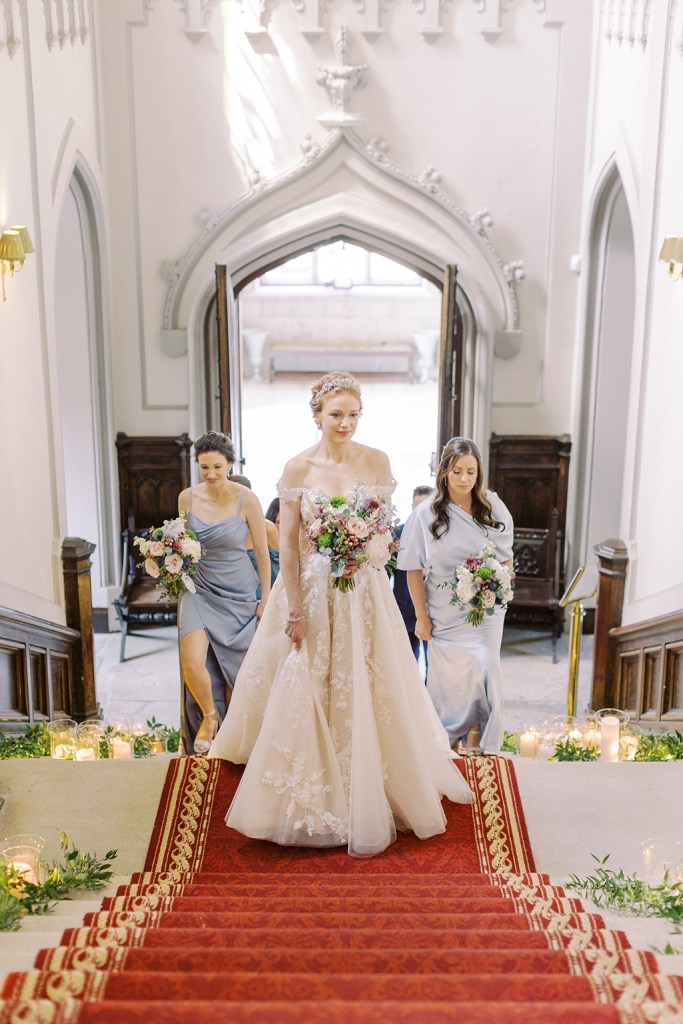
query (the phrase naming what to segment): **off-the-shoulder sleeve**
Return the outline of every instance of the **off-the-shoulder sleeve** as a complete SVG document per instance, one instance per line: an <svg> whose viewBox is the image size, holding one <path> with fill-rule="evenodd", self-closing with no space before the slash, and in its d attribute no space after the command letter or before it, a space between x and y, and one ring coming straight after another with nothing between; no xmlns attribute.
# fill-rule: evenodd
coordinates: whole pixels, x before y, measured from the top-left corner
<svg viewBox="0 0 683 1024"><path fill-rule="evenodd" d="M513 550L514 528L511 514L503 502L495 492L488 492L488 498L491 503L493 517L503 523L503 529L491 533L491 539L495 541L497 558L503 562L513 559Z"/></svg>
<svg viewBox="0 0 683 1024"><path fill-rule="evenodd" d="M424 516L419 514L419 508L410 514L405 524L401 536L401 545L398 555L398 568L404 570L424 569L428 565L427 548L427 538L425 532Z"/></svg>
<svg viewBox="0 0 683 1024"><path fill-rule="evenodd" d="M300 499L304 488L286 488L282 486L282 482L281 480L277 482L276 489L277 495L283 503L293 502Z"/></svg>

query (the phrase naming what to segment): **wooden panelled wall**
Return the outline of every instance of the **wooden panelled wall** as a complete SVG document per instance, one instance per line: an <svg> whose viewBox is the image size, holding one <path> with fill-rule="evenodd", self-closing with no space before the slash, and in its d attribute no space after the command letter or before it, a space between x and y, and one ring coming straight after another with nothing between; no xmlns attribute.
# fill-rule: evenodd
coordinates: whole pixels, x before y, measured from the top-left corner
<svg viewBox="0 0 683 1024"><path fill-rule="evenodd" d="M78 631L23 614L0 606L0 725L5 732L20 731L28 725L51 719L58 712L70 715L74 702L74 652L81 638Z"/></svg>
<svg viewBox="0 0 683 1024"><path fill-rule="evenodd" d="M190 459L192 442L186 433L175 437L147 436L134 437L118 432L116 440L118 458L121 530L126 530L132 517L134 528L141 530L162 525L163 521L177 517L177 501L179 492L191 485Z"/></svg>
<svg viewBox="0 0 683 1024"><path fill-rule="evenodd" d="M627 626L620 625L628 560L626 546L620 540L609 540L595 547L600 569L600 584L595 632L594 665L591 704L594 710L612 706L627 711L632 721L650 728L654 725L671 729L683 727L683 610Z"/></svg>

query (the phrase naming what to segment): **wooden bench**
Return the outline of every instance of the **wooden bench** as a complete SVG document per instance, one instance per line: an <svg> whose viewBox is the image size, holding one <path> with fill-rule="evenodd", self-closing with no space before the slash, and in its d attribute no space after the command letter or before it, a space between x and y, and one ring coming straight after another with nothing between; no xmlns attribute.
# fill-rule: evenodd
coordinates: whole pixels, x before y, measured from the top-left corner
<svg viewBox="0 0 683 1024"><path fill-rule="evenodd" d="M420 366L419 355L414 342L379 342L311 344L273 341L267 344L264 362L268 369L268 378L271 383L277 373L311 373L322 374L334 369L342 369L352 373L406 376L411 384L420 379Z"/></svg>

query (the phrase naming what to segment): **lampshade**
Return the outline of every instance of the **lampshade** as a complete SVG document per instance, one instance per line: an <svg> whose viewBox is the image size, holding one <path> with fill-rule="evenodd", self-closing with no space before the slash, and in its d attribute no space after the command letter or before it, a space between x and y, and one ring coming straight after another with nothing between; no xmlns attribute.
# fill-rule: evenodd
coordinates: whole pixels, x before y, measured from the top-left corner
<svg viewBox="0 0 683 1024"><path fill-rule="evenodd" d="M0 260L4 260L12 262L24 260L25 254L21 239L20 233L15 229L7 229L2 232L0 239Z"/></svg>
<svg viewBox="0 0 683 1024"><path fill-rule="evenodd" d="M25 225L11 225L11 230L19 232L22 246L25 254L27 255L35 252L35 250L28 230Z"/></svg>
<svg viewBox="0 0 683 1024"><path fill-rule="evenodd" d="M683 236L676 236L674 239L674 244L669 259L674 262L683 264Z"/></svg>
<svg viewBox="0 0 683 1024"><path fill-rule="evenodd" d="M678 238L677 234L669 234L662 244L659 253L659 259L664 261L666 263L671 263L674 258L673 254Z"/></svg>

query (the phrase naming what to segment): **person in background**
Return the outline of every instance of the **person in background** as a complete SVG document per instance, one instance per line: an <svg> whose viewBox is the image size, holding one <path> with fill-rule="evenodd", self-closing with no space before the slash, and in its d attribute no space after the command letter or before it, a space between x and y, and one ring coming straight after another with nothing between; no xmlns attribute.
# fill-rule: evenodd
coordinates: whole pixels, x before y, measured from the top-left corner
<svg viewBox="0 0 683 1024"><path fill-rule="evenodd" d="M417 508L405 523L398 560L399 567L407 571L408 586L416 611L416 637L429 642L427 689L454 748L461 744L471 753L480 747L488 751L499 751L503 736L500 652L505 612L500 606L478 626L466 622L468 610L451 605L451 590L441 585L453 577L454 567L479 552L488 541L495 544L494 556L502 563L512 565L513 524L511 514L497 494L485 490L481 454L471 439L456 437L445 444L438 469L434 497Z"/></svg>
<svg viewBox="0 0 683 1024"><path fill-rule="evenodd" d="M227 707L236 676L254 634L270 590L270 579L265 520L258 498L229 475L235 460L235 451L231 438L222 433L210 431L196 440L194 446L201 482L182 491L178 499L178 508L203 548L194 582L196 592L182 591L178 608L180 658L183 676L184 739L187 753L206 754ZM263 591L262 601L256 598L256 578L246 550L246 537L253 537L256 561Z"/></svg>
<svg viewBox="0 0 683 1024"><path fill-rule="evenodd" d="M265 513L266 520L273 522L279 531L280 521L280 497L275 497L269 505Z"/></svg>
<svg viewBox="0 0 683 1024"><path fill-rule="evenodd" d="M270 504L265 514L266 533L271 571L271 588L279 572L279 532L277 520L271 516L273 507L277 501L277 515L279 519L279 498L275 498ZM257 570L256 558L250 533L248 534L246 543L247 547L247 552L256 572ZM231 474L230 479L234 482L241 484L251 490L252 486L249 478L241 474ZM258 601L261 597L261 585L258 581L256 593Z"/></svg>
<svg viewBox="0 0 683 1024"><path fill-rule="evenodd" d="M415 610L408 587L406 571L397 567L393 573L393 585L394 595L406 627L411 646L416 660L419 660L420 648L421 641L416 637L415 633L416 617ZM424 501L433 494L433 487L429 485L419 485L413 489L412 506L413 511ZM399 524L394 531L396 537L400 540L405 524ZM427 664L427 643L422 640L422 645L425 658L425 664Z"/></svg>

